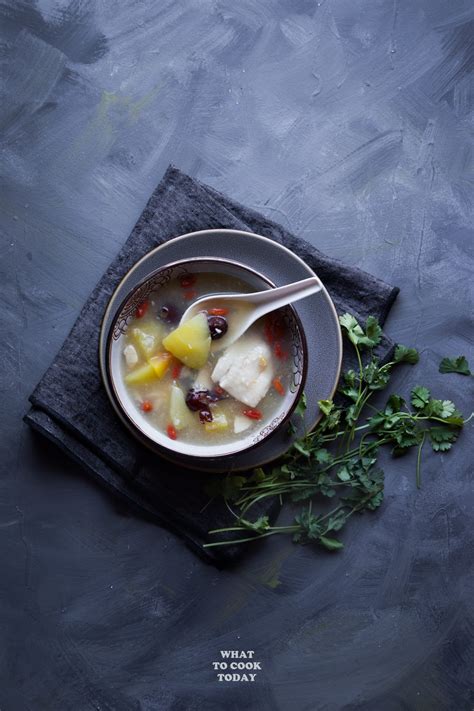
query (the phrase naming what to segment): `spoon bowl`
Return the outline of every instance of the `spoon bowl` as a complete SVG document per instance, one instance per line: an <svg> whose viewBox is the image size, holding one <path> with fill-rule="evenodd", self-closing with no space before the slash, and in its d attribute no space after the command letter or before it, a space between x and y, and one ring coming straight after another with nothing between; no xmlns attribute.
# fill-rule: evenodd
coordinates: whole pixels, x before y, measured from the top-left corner
<svg viewBox="0 0 474 711"><path fill-rule="evenodd" d="M220 338L212 342L210 350L221 350L229 346L247 331L253 323L263 316L271 312L322 290L322 285L319 279L315 276L276 288L250 293L230 293L214 294L202 297L193 303L184 313L181 319L181 324L203 311L210 313L214 310L227 312L231 310L232 314L227 332Z"/></svg>

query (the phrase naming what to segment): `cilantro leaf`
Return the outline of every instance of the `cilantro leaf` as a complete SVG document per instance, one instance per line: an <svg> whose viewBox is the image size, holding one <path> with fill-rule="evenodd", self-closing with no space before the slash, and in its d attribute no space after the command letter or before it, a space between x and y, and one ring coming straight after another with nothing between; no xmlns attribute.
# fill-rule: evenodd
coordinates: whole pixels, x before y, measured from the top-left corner
<svg viewBox="0 0 474 711"><path fill-rule="evenodd" d="M301 472L301 467L294 462L290 463L285 463L278 467L273 467L271 475L271 479L278 479L282 480L289 481L293 480L299 476Z"/></svg>
<svg viewBox="0 0 474 711"><path fill-rule="evenodd" d="M307 457L309 457L311 453L311 451L308 445L304 439L298 439L293 442L293 446L298 452Z"/></svg>
<svg viewBox="0 0 474 711"><path fill-rule="evenodd" d="M230 475L221 479L217 477L213 477L207 484L205 488L206 493L211 497L220 496L228 500L235 500L240 494L240 490L247 480L247 477L236 475Z"/></svg>
<svg viewBox="0 0 474 711"><path fill-rule="evenodd" d="M341 419L342 412L343 412L342 408L336 408L332 402L332 406L328 413L321 421L319 426L321 434L326 431L331 431L338 427ZM326 403L331 401L319 401L320 407L323 402L323 409Z"/></svg>
<svg viewBox="0 0 474 711"><path fill-rule="evenodd" d="M462 355L455 358L450 358L446 357L442 359L439 365L439 372L444 374L449 373L456 373L467 376L471 375L469 364L465 356Z"/></svg>
<svg viewBox="0 0 474 711"><path fill-rule="evenodd" d="M417 386L411 390L411 402L413 406L417 409L422 409L429 403L430 399L430 391L425 387L421 386Z"/></svg>
<svg viewBox="0 0 474 711"><path fill-rule="evenodd" d="M302 418L304 417L305 412L307 408L307 401L306 394L303 392L301 396L295 409L294 413Z"/></svg>
<svg viewBox="0 0 474 711"><path fill-rule="evenodd" d="M419 354L417 350L413 348L409 348L403 345L398 344L396 347L394 356L394 360L396 363L405 362L412 364L418 363L419 359Z"/></svg>
<svg viewBox="0 0 474 711"><path fill-rule="evenodd" d="M436 452L444 452L449 450L458 437L459 432L453 429L450 429L446 427L433 427L428 430L432 448Z"/></svg>
<svg viewBox="0 0 474 711"><path fill-rule="evenodd" d="M418 430L412 425L407 425L394 433L394 438L397 443L397 447L401 449L406 449L419 444L422 438L422 434L420 430Z"/></svg>
<svg viewBox="0 0 474 711"><path fill-rule="evenodd" d="M339 388L339 392L355 402L358 400L359 396L359 392L356 388L352 387L341 387L343 388Z"/></svg>
<svg viewBox="0 0 474 711"><path fill-rule="evenodd" d="M363 372L363 379L368 385L370 390L380 390L385 388L390 378L389 372L379 367L376 361L372 360L369 364L364 367Z"/></svg>
<svg viewBox="0 0 474 711"><path fill-rule="evenodd" d="M247 480L248 483L259 483L265 480L266 476L264 470L260 467L253 469L253 474Z"/></svg>
<svg viewBox="0 0 474 711"><path fill-rule="evenodd" d="M339 317L339 322L342 328L346 330L349 340L356 346L359 342L360 338L363 338L364 334L362 329L355 317L348 313L346 313Z"/></svg>
<svg viewBox="0 0 474 711"><path fill-rule="evenodd" d="M339 540L321 535L318 539L319 543L329 550L337 550L343 548L344 544Z"/></svg>
<svg viewBox="0 0 474 711"><path fill-rule="evenodd" d="M385 413L390 415L403 409L405 405L405 401L403 397L399 396L400 395L392 394L388 400L385 409Z"/></svg>
<svg viewBox="0 0 474 711"><path fill-rule="evenodd" d="M333 455L325 448L321 448L315 452L315 457L317 462L321 464L327 464L331 463L334 459Z"/></svg>
<svg viewBox="0 0 474 711"><path fill-rule="evenodd" d="M291 501L295 503L306 500L322 492L318 484L314 484L313 486L308 486L300 490L296 490L291 493Z"/></svg>
<svg viewBox="0 0 474 711"><path fill-rule="evenodd" d="M383 500L383 477L380 481L377 477L376 479L367 479L365 486L352 488L351 493L341 498L345 503L351 506L354 511L361 511L365 508L370 510L374 510L382 504Z"/></svg>
<svg viewBox="0 0 474 711"><path fill-rule="evenodd" d="M453 402L448 400L444 400L442 401L441 402L441 408L440 417L444 419L445 419L451 416L455 411L455 406Z"/></svg>
<svg viewBox="0 0 474 711"><path fill-rule="evenodd" d="M334 404L332 400L318 400L318 405L321 411L325 416L329 416L334 407Z"/></svg>
<svg viewBox="0 0 474 711"><path fill-rule="evenodd" d="M365 331L366 337L365 344L372 347L376 346L380 342L382 334L382 330L379 324L377 319L373 316L369 316L366 321L365 327Z"/></svg>
<svg viewBox="0 0 474 711"><path fill-rule="evenodd" d="M337 472L337 476L341 481L345 482L350 480L351 479L351 475L347 467L348 466L342 466Z"/></svg>
<svg viewBox="0 0 474 711"><path fill-rule="evenodd" d="M331 498L335 496L336 492L332 485L333 483L329 475L323 474L318 481L318 490L324 497Z"/></svg>
<svg viewBox="0 0 474 711"><path fill-rule="evenodd" d="M323 530L320 523L320 519L312 514L310 506L303 510L300 514L295 517L295 523L300 526L301 531L295 534L293 538L296 542L306 539L311 539L315 540L319 538Z"/></svg>
<svg viewBox="0 0 474 711"><path fill-rule="evenodd" d="M446 423L454 427L457 427L462 428L464 424L464 418L462 414L456 408L455 410L451 416L444 418Z"/></svg>
<svg viewBox="0 0 474 711"><path fill-rule="evenodd" d="M383 487L370 497L366 504L366 508L373 511L380 507L383 501L384 497Z"/></svg>
<svg viewBox="0 0 474 711"><path fill-rule="evenodd" d="M347 519L347 515L342 509L333 515L329 517L327 522L326 531L332 530L335 531L341 530L345 524Z"/></svg>
<svg viewBox="0 0 474 711"><path fill-rule="evenodd" d="M240 524L244 527L257 533L263 533L270 528L269 517L266 515L259 517L254 523L245 519L240 519Z"/></svg>
<svg viewBox="0 0 474 711"><path fill-rule="evenodd" d="M358 417L359 411L358 407L356 403L354 403L347 408L346 413L346 421L349 427L352 427L356 422Z"/></svg>
<svg viewBox="0 0 474 711"><path fill-rule="evenodd" d="M339 321L342 328L346 330L349 340L356 346L366 346L371 348L375 346L381 341L382 330L376 318L369 315L365 325L365 333L355 317L350 314L346 313L339 317Z"/></svg>
<svg viewBox="0 0 474 711"><path fill-rule="evenodd" d="M356 383L356 372L352 369L350 369L344 373L343 374L343 379L346 385L352 387L354 387Z"/></svg>
<svg viewBox="0 0 474 711"><path fill-rule="evenodd" d="M428 416L443 417L443 413L445 412L448 418L454 411L454 404L449 401L443 401L433 398L432 397L425 406L422 413Z"/></svg>

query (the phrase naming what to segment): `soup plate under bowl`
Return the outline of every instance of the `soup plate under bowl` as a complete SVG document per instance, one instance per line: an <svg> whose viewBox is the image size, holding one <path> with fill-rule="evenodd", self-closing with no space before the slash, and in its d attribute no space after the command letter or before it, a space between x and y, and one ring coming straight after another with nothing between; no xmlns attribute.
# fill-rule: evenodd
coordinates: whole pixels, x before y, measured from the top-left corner
<svg viewBox="0 0 474 711"><path fill-rule="evenodd" d="M117 310L113 318L108 320L108 330L100 336L106 339L106 360L102 373L111 402L121 419L139 440L156 451L166 456L178 455L201 460L223 458L249 450L268 438L288 420L296 406L304 388L307 365L307 351L306 340L300 319L292 306L283 307L280 313L287 327L291 346L289 357L285 362L290 374L290 385L279 401L277 410L268 418L260 420L257 428L243 432L240 439L214 445L207 440L199 444L186 442L182 438L174 440L154 426L150 420L137 406L123 379L123 351L127 329L138 307L152 292L159 295L159 289L174 279L188 274L216 273L236 277L249 285L249 291L258 291L275 286L268 278L249 267L238 262L219 258L200 257L175 262L162 266L145 277L130 291Z"/></svg>

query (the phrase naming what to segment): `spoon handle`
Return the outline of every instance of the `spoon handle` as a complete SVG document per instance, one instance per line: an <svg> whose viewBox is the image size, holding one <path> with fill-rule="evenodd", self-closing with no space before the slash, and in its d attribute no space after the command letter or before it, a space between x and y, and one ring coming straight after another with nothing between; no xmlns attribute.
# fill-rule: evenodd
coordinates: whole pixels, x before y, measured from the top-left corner
<svg viewBox="0 0 474 711"><path fill-rule="evenodd" d="M322 289L322 285L317 277L311 277L306 279L290 284L256 293L252 295L252 301L255 305L259 317L267 313L306 297L319 291Z"/></svg>

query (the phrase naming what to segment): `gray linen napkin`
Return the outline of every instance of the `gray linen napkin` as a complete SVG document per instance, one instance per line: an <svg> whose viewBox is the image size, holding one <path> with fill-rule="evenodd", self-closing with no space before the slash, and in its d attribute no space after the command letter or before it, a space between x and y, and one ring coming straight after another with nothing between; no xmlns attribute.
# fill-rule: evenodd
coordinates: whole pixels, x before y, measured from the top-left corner
<svg viewBox="0 0 474 711"><path fill-rule="evenodd" d="M214 500L209 504L204 488L209 475L189 471L171 464L149 452L132 437L114 413L102 385L98 364L98 341L101 318L117 284L135 262L152 249L175 236L192 231L215 228L231 228L258 233L287 246L316 271L325 284L339 312L349 311L364 321L372 313L383 323L398 292L395 288L368 274L329 258L316 249L258 213L243 206L170 166L149 201L125 244L88 299L62 348L30 397L32 407L25 417L27 423L53 441L78 462L103 485L133 506L182 537L193 550L209 561L219 565L229 563L245 551L245 546L229 546L213 549L201 548L208 541L207 530L229 525L229 514L222 502ZM394 345L385 336L377 354L382 358L388 357ZM275 504L264 504L254 514L275 516Z"/></svg>

